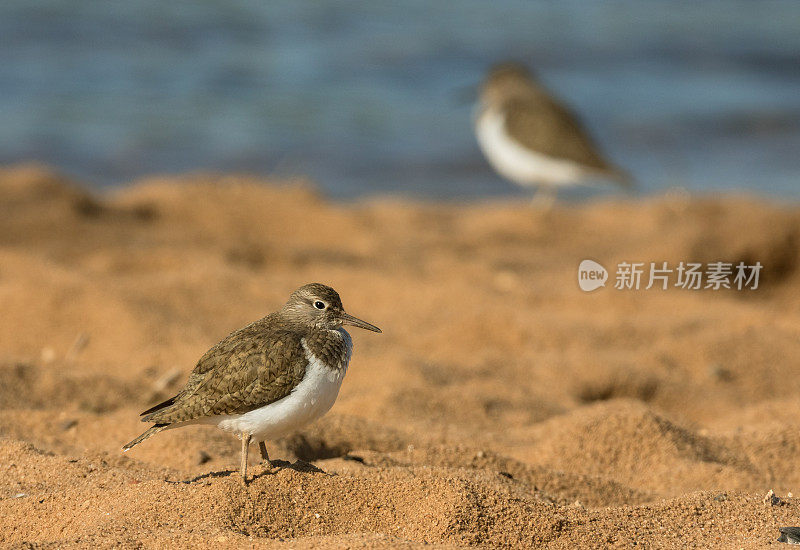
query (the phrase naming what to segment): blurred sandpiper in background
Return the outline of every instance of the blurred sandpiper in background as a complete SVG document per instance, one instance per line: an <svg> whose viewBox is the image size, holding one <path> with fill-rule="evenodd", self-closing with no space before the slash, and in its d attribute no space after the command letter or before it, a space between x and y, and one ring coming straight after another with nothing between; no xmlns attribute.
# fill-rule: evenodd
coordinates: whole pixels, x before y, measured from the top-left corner
<svg viewBox="0 0 800 550"><path fill-rule="evenodd" d="M537 189L533 204L547 207L552 206L559 188L612 182L628 190L634 186L628 174L605 159L574 113L542 86L524 65L507 62L493 66L481 87L479 102L475 115L475 133L484 155L497 172L520 186Z"/></svg>
<svg viewBox="0 0 800 550"><path fill-rule="evenodd" d="M667 3L650 0L603 2L460 2L457 9L449 3L364 1L171 3L7 0L0 5L0 164L35 158L96 186L116 185L145 174L205 169L311 177L330 197L345 198L386 193L457 199L526 193L496 175L482 157L471 130L470 107L452 100L453 90L478 83L493 63L512 58L533 69L546 88L574 109L607 156L632 173L645 193L677 186L699 191L734 189L797 197L800 141L799 4L793 0L765 2Z"/></svg>

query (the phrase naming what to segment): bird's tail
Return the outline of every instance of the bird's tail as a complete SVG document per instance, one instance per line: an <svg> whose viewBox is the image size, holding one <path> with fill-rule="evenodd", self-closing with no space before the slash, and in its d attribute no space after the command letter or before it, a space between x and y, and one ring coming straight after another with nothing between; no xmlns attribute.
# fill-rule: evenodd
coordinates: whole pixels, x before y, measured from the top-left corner
<svg viewBox="0 0 800 550"><path fill-rule="evenodd" d="M156 424L152 426L136 438L126 444L122 447L123 453L129 450L143 441L165 429L170 425L165 423L163 424Z"/></svg>

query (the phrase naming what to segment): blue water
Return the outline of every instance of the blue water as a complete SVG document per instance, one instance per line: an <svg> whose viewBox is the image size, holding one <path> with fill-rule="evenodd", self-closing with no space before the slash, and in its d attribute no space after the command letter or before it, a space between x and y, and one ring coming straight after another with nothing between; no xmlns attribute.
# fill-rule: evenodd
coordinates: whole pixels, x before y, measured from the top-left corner
<svg viewBox="0 0 800 550"><path fill-rule="evenodd" d="M0 163L39 159L96 186L121 184L144 174L205 169L309 176L329 195L340 198L386 193L445 198L462 198L520 193L494 174L480 155L470 127L471 107L457 99L464 87L477 83L490 63L510 57L528 63L548 86L576 109L608 155L635 175L646 192L677 186L704 191L736 188L791 198L800 196L800 1L755 2L742 0L690 2L643 0L549 2L464 0L456 2L362 0L340 1L186 1L4 0L0 5Z"/></svg>

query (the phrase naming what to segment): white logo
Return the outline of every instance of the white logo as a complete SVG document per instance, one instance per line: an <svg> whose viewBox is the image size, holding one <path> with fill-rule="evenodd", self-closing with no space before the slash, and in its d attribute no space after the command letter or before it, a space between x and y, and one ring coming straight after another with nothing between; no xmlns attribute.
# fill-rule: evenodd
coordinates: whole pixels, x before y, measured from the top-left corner
<svg viewBox="0 0 800 550"><path fill-rule="evenodd" d="M608 277L608 272L602 265L592 260L586 259L580 263L578 271L578 283L582 291L589 292L595 290L600 287L604 287Z"/></svg>

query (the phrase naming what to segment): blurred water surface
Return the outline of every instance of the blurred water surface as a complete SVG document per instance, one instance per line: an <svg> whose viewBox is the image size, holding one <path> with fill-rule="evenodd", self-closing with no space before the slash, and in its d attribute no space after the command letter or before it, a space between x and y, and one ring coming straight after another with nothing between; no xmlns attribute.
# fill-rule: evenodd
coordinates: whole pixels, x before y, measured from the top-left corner
<svg viewBox="0 0 800 550"><path fill-rule="evenodd" d="M478 81L491 62L511 58L529 63L548 86L577 109L608 155L635 174L647 192L677 186L703 191L736 188L797 199L800 193L800 3L795 0L753 2L742 0L691 2L644 0L535 2L467 0L452 2L364 0L336 1L177 1L3 0L0 9L0 163L40 159L96 186L119 184L144 174L205 169L311 176L329 195L340 198L386 193L443 198L465 198L520 193L493 173L481 156L471 131L471 107L457 100L459 90Z"/></svg>

